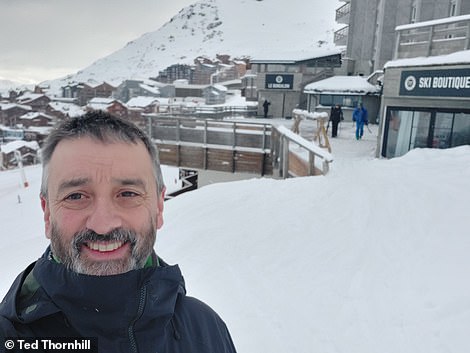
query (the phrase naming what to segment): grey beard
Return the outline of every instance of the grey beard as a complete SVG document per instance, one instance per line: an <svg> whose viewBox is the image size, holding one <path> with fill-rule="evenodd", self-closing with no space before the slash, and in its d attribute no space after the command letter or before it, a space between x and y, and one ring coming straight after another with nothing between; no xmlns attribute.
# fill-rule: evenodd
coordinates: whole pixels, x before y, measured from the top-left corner
<svg viewBox="0 0 470 353"><path fill-rule="evenodd" d="M112 275L124 273L133 270L143 268L148 258L152 254L156 236L155 227L151 226L146 232L140 235L131 230L119 228L113 230L106 234L102 235L98 234L91 230L86 229L75 234L69 244L64 242L61 236L61 232L55 224L52 224L51 231L51 248L53 253L61 262L66 268L77 273L89 275L102 276ZM81 257L81 249L88 241L120 241L130 243L131 255L123 259L104 261L93 261Z"/></svg>

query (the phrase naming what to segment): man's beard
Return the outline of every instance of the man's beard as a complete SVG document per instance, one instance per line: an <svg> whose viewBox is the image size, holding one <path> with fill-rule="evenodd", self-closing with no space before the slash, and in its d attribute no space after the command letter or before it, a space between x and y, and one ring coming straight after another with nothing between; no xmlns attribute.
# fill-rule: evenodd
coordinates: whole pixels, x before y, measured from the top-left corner
<svg viewBox="0 0 470 353"><path fill-rule="evenodd" d="M156 236L156 229L150 221L150 227L143 233L139 235L135 232L131 230L120 228L115 229L105 235L98 234L91 230L86 229L76 233L68 243L64 241L60 230L56 224L51 223L51 246L53 255L66 267L74 272L88 275L103 276L121 274L133 270L143 268L148 258L152 254ZM85 244L92 241L121 241L130 244L131 254L127 258L105 261L94 261L81 256L81 248L88 245Z"/></svg>

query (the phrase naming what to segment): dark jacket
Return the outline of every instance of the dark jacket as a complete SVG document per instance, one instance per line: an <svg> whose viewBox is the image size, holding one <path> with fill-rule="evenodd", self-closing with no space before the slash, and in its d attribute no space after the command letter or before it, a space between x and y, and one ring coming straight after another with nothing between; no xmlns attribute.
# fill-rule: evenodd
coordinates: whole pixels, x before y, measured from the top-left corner
<svg viewBox="0 0 470 353"><path fill-rule="evenodd" d="M158 267L151 267L112 276L92 276L77 274L52 260L46 254L18 276L0 306L0 337L98 337L99 353L136 352L169 352L234 353L235 349L226 325L212 309L196 299L186 296L182 275L178 267L164 264ZM3 342L0 346L0 353L4 349Z"/></svg>
<svg viewBox="0 0 470 353"><path fill-rule="evenodd" d="M341 107L332 106L330 113L330 118L329 120L333 122L338 123L343 120L344 120L343 116L343 112L341 108Z"/></svg>

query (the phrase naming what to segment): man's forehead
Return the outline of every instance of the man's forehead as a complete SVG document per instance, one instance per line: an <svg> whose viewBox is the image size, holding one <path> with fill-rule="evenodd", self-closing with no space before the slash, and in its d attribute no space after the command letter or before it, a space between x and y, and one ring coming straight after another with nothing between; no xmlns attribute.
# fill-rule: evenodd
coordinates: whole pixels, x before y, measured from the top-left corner
<svg viewBox="0 0 470 353"><path fill-rule="evenodd" d="M89 152L96 156L101 156L104 158L115 151L121 153L126 152L126 154L141 154L150 156L149 152L142 141L125 141L109 139L102 141L88 136L83 137L78 137L70 138L59 141L55 148L51 158L52 159L54 155L66 153L75 154L79 154Z"/></svg>
<svg viewBox="0 0 470 353"><path fill-rule="evenodd" d="M142 172L149 170L153 170L153 165L149 154L143 143L122 142L120 141L106 143L87 137L85 138L80 138L64 140L58 143L51 158L49 167L56 172L58 171L62 174L77 173L78 177L83 176L89 176L90 170L97 172L104 170L109 172L116 173L124 172L137 175ZM89 169L88 172L82 169Z"/></svg>

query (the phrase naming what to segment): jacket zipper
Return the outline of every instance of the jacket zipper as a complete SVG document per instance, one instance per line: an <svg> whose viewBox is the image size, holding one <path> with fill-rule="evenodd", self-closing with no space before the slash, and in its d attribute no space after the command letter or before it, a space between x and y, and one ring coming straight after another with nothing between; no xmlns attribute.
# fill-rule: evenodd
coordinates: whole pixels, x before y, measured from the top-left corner
<svg viewBox="0 0 470 353"><path fill-rule="evenodd" d="M135 336L134 329L135 324L140 317L142 316L145 304L146 293L147 291L147 286L145 285L141 288L140 293L139 302L137 314L130 324L128 330L128 335L132 352L138 353L137 344Z"/></svg>

